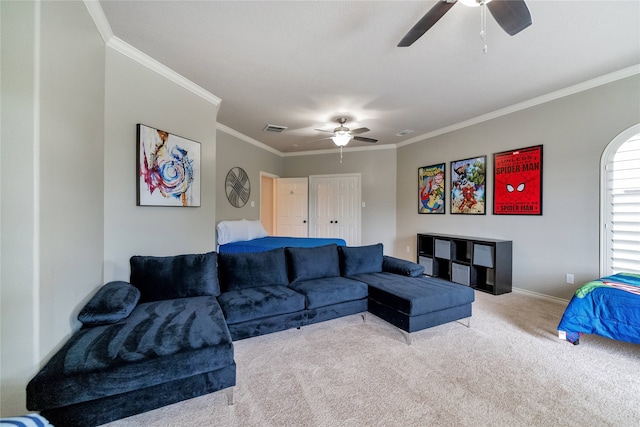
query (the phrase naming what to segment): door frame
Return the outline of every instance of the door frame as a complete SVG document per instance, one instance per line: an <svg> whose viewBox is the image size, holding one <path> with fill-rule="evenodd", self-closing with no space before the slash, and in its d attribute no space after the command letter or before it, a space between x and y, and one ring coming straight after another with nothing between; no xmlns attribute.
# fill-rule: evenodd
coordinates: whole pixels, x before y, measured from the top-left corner
<svg viewBox="0 0 640 427"><path fill-rule="evenodd" d="M271 219L271 234L275 233L277 208L276 203L277 198L276 195L277 188L276 187L276 181L279 176L264 171L260 171L260 221L263 222L262 213L262 206L265 201L270 201L272 206ZM263 178L271 179L272 183L271 190L270 192L263 189L262 184Z"/></svg>

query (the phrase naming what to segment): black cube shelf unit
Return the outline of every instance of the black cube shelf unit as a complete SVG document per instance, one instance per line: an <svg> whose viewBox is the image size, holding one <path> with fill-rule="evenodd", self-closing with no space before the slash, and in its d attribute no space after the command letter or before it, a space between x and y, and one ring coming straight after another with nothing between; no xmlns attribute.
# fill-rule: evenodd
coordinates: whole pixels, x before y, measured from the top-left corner
<svg viewBox="0 0 640 427"><path fill-rule="evenodd" d="M496 295L512 292L512 241L441 234L417 234L417 262L425 267L425 274L468 286L478 290Z"/></svg>

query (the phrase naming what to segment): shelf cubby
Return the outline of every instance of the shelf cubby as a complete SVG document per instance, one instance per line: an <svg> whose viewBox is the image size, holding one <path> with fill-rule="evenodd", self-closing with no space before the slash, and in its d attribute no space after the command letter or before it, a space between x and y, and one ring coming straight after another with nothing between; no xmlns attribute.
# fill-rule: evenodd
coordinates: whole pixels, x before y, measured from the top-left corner
<svg viewBox="0 0 640 427"><path fill-rule="evenodd" d="M472 287L478 290L496 295L511 292L512 288L512 241L493 239L440 234L417 234L418 262L425 267L425 274L463 285Z"/></svg>

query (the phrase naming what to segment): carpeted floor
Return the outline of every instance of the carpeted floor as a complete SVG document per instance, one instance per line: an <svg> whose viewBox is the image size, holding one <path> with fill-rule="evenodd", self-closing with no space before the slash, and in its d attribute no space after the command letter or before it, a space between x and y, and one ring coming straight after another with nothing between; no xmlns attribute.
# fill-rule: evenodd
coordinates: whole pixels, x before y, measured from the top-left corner
<svg viewBox="0 0 640 427"><path fill-rule="evenodd" d="M593 336L583 336L578 347L558 339L556 328L564 309L564 304L519 292L497 296L477 292L470 329L455 322L412 334L412 345L407 345L398 329L369 314L365 323L359 315L329 321L296 330L291 330L236 342L237 384L234 393L234 406L227 406L224 393L215 393L108 424L109 427L154 426L438 426L640 426L640 346Z"/></svg>

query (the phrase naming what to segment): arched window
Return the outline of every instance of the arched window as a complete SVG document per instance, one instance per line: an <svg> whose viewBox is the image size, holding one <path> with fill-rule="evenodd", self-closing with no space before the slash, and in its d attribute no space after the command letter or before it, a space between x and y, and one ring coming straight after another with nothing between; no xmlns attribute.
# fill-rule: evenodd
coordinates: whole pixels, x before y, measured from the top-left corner
<svg viewBox="0 0 640 427"><path fill-rule="evenodd" d="M600 273L604 276L620 272L640 273L640 123L626 130L620 134L608 145L603 154L601 162L601 260Z"/></svg>

